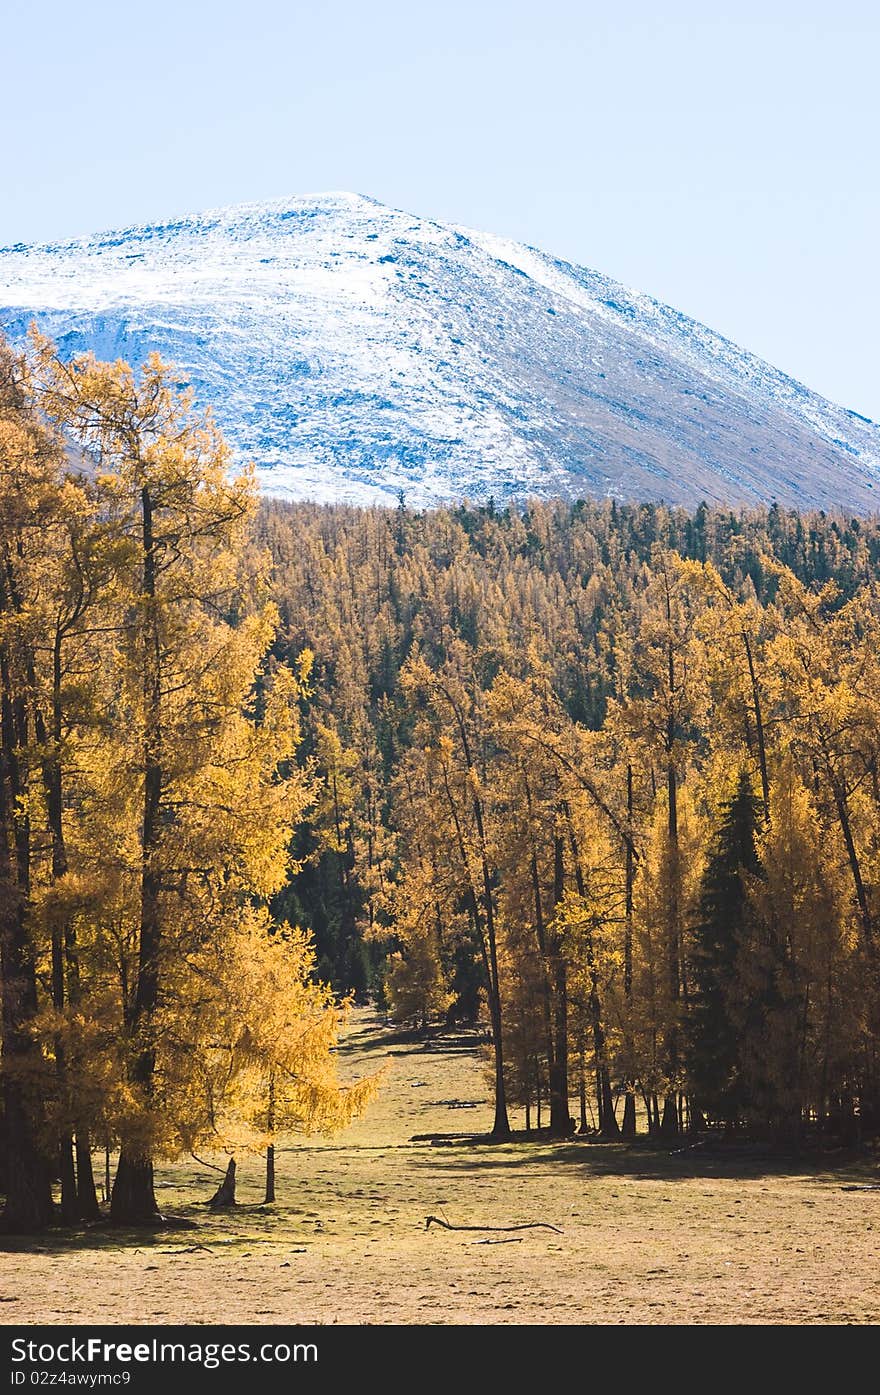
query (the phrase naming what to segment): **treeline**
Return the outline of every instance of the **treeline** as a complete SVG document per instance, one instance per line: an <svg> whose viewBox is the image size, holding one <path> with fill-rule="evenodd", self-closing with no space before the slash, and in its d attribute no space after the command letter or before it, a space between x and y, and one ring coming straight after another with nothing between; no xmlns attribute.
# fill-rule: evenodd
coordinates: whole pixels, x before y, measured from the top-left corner
<svg viewBox="0 0 880 1395"><path fill-rule="evenodd" d="M2 982L0 1185L6 1198L2 1227L15 1233L99 1218L92 1149L116 1157L109 1216L118 1223L158 1223L153 1163L200 1148L265 1147L268 1200L274 1199L274 1138L279 1129L335 1129L362 1105L371 1085L339 1089L332 1054L340 1017L334 996L314 976L314 953L306 933L270 915L269 903L291 876L291 836L314 794L309 773L298 762L299 704L307 683L309 655L283 666L271 658L278 616L267 589L267 559L254 544L255 486L249 474L231 480L227 450L210 420L196 415L155 359L136 378L126 366L83 358L64 366L46 341L35 339L28 364L0 344L0 975Z"/></svg>
<svg viewBox="0 0 880 1395"><path fill-rule="evenodd" d="M304 712L304 746L320 783L319 817L308 827L309 882L297 876L284 893L314 930L322 961L339 986L373 987L400 1021L417 1025L483 1013L492 1038L496 1137L508 1134L513 1105L562 1136L575 1125L610 1137L644 1128L669 1137L708 1125L757 1131L791 1144L809 1127L853 1138L879 1126L877 892L880 850L880 529L878 522L763 510L753 512L553 502L508 509L461 507L423 514L263 501L257 535L269 547L282 623L274 653L283 661L309 648L315 656Z"/></svg>

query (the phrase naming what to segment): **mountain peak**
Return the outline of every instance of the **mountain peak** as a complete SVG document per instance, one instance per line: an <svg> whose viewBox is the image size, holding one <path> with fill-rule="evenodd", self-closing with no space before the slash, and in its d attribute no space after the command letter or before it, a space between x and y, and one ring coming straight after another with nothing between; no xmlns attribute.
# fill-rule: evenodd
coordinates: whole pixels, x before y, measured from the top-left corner
<svg viewBox="0 0 880 1395"><path fill-rule="evenodd" d="M556 494L738 504L765 501L872 512L880 495L880 429L830 403L676 311L586 268L573 266L513 241L410 215L357 193L329 192L247 203L58 244L0 250L0 327L17 342L33 317L67 355L89 347L101 356L140 362L155 348L194 386L197 400L212 406L239 460L254 459L266 490L295 496L392 503L402 488L412 504Z"/></svg>

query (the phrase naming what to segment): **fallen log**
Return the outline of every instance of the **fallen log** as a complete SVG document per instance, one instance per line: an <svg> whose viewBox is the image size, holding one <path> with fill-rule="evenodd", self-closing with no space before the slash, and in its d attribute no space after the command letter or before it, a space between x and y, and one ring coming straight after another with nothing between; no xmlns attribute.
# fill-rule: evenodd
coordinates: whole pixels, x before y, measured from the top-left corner
<svg viewBox="0 0 880 1395"><path fill-rule="evenodd" d="M178 1248L173 1250L162 1250L157 1252L166 1255L174 1255L195 1253L200 1251L204 1251L212 1255L214 1253L208 1246L201 1244L196 1244L191 1246Z"/></svg>
<svg viewBox="0 0 880 1395"><path fill-rule="evenodd" d="M537 1228L550 1230L558 1234L564 1234L561 1229L551 1224L538 1222L504 1226L482 1225L454 1225L443 1219L433 1216L427 1216L425 1226L426 1231L433 1224L451 1231L478 1231L511 1232Z"/></svg>

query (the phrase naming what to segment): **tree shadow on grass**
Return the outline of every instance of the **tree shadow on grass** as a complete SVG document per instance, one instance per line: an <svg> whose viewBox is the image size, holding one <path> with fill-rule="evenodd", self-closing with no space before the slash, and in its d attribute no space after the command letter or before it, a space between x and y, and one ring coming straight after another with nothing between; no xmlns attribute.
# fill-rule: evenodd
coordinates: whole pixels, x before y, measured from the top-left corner
<svg viewBox="0 0 880 1395"><path fill-rule="evenodd" d="M477 1029L430 1028L426 1031L407 1030L374 1018L346 1033L336 1048L336 1054L340 1057L389 1054L413 1057L426 1053L443 1053L474 1052L486 1039L485 1034Z"/></svg>
<svg viewBox="0 0 880 1395"><path fill-rule="evenodd" d="M279 1243L301 1245L312 1237L302 1231L321 1218L318 1213L295 1206L242 1203L222 1212L210 1212L200 1203L177 1205L168 1215L171 1224L167 1226L124 1227L111 1225L108 1220L72 1228L53 1226L35 1236L0 1236L0 1252L55 1255L60 1257L85 1252L162 1254L170 1255L211 1254L216 1248L228 1255L231 1249ZM176 1228L174 1221L189 1221L187 1228Z"/></svg>
<svg viewBox="0 0 880 1395"><path fill-rule="evenodd" d="M877 1157L864 1151L805 1149L798 1154L784 1153L759 1144L685 1146L671 1150L646 1139L630 1144L582 1139L556 1142L516 1137L508 1142L497 1142L488 1135L461 1135L416 1136L416 1141L433 1145L427 1153L413 1160L413 1166L454 1171L497 1171L537 1168L579 1169L586 1178L612 1177L631 1180L687 1181L696 1179L755 1180L762 1178L805 1177L831 1185L868 1184L880 1181Z"/></svg>
<svg viewBox="0 0 880 1395"><path fill-rule="evenodd" d="M88 1251L92 1252L173 1251L180 1253L198 1250L209 1243L201 1229L180 1231L158 1227L119 1227L97 1222L92 1225L74 1228L51 1227L35 1236L3 1235L0 1239L0 1252L63 1255Z"/></svg>

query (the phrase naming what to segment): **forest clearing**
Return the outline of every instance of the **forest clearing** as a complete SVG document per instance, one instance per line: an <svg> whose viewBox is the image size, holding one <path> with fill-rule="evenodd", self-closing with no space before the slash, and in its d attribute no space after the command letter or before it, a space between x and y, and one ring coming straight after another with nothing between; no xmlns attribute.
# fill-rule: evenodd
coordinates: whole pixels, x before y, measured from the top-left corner
<svg viewBox="0 0 880 1395"><path fill-rule="evenodd" d="M253 1394L397 1383L538 1387L588 1378L719 1381L719 1351L809 1328L809 1343L880 1326L880 455L878 181L880 5L786 5L401 4L253 5L64 6L6 7L4 84L10 134L0 237L0 1342L10 1385ZM695 1326L712 1356L683 1367L679 1332Z"/></svg>
<svg viewBox="0 0 880 1395"><path fill-rule="evenodd" d="M0 351L0 896L2 1231L16 1265L2 1299L10 1322L386 1323L842 1322L878 1319L876 1146L880 1133L878 874L880 846L880 523L813 515L557 502L413 512L260 502L251 472L231 476L225 441L154 356L140 372L84 356L66 363L36 334L28 359ZM206 1208L230 1157L239 1165L237 1202L222 1188ZM70 466L72 439L90 468Z"/></svg>
<svg viewBox="0 0 880 1395"><path fill-rule="evenodd" d="M370 1010L356 1010L340 1049L340 1075L357 1077L389 1061L383 1087L364 1115L333 1141L292 1139L277 1151L278 1201L263 1208L260 1159L239 1157L239 1206L216 1215L204 1207L217 1176L191 1162L159 1168L156 1185L168 1210L197 1222L197 1230L54 1232L34 1240L7 1240L0 1314L7 1323L488 1323L866 1323L880 1320L880 1191L843 1190L871 1182L874 1166L839 1153L785 1160L764 1153L685 1151L571 1140L438 1147L411 1136L488 1132L491 1121L480 1052L457 1038L402 1041ZM424 1229L430 1213L457 1225L503 1226L545 1221L561 1228L512 1234Z"/></svg>

